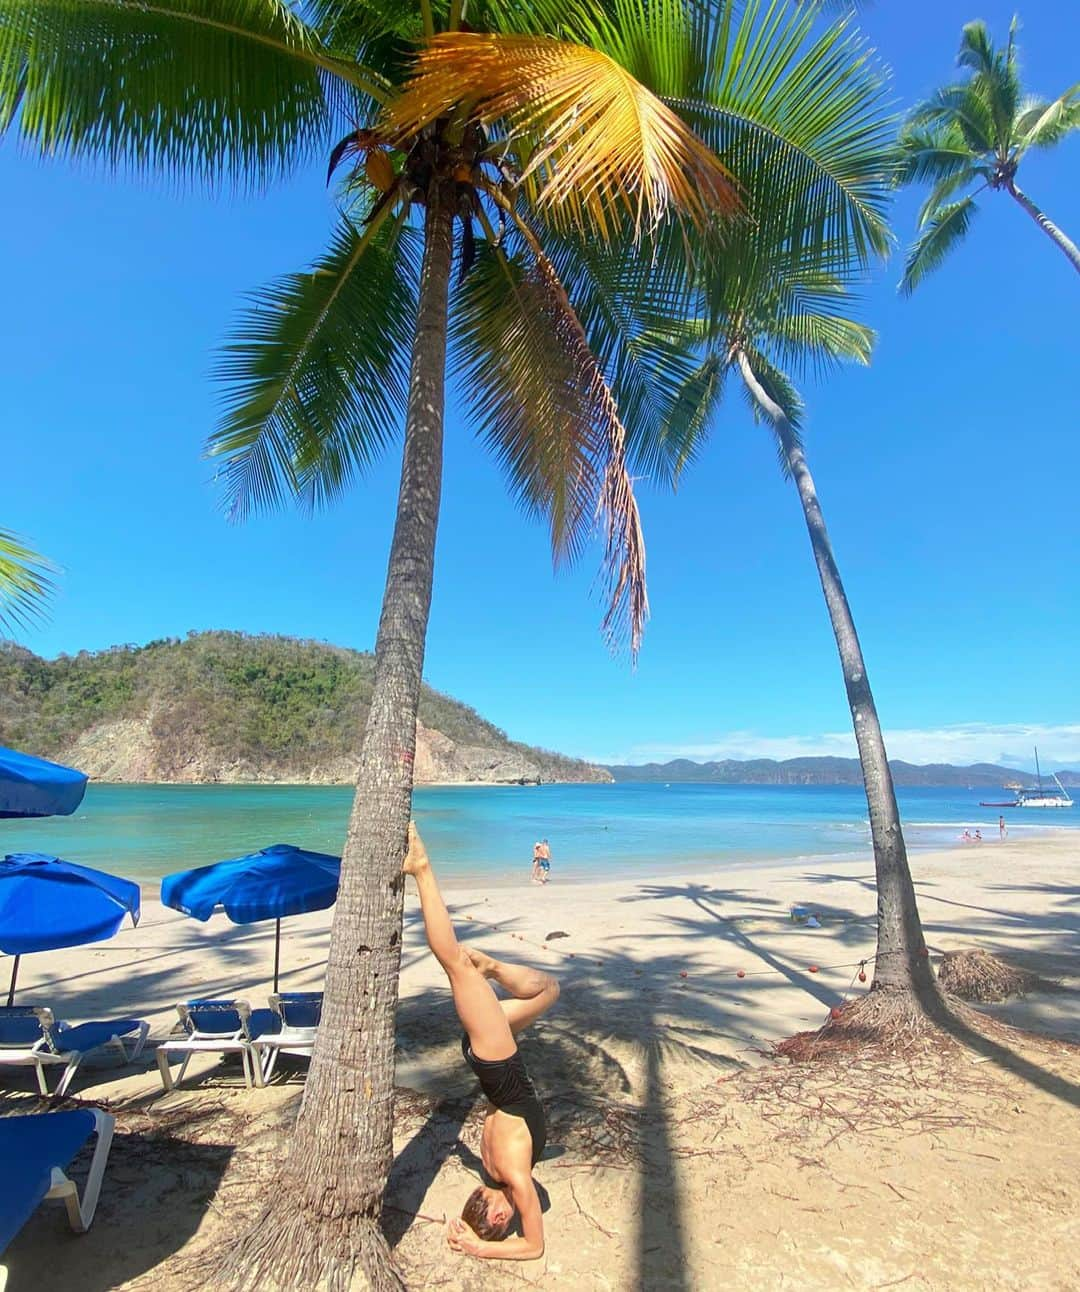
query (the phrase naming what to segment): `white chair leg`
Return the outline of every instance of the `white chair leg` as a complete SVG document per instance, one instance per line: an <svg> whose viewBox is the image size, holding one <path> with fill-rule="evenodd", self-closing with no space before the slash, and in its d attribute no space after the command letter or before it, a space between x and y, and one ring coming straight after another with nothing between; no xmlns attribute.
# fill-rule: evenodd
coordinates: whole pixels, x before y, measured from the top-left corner
<svg viewBox="0 0 1080 1292"><path fill-rule="evenodd" d="M34 1064L37 1081L41 1095L47 1098L50 1094L44 1069L45 1065L39 1060Z"/></svg>
<svg viewBox="0 0 1080 1292"><path fill-rule="evenodd" d="M163 1047L159 1047L156 1056L157 1062L163 1085L164 1090L167 1094L174 1088L174 1084L169 1065L168 1058L168 1052Z"/></svg>
<svg viewBox="0 0 1080 1292"><path fill-rule="evenodd" d="M61 1097L66 1093L67 1089L75 1074L81 1062L83 1055L77 1051L69 1061L65 1069L57 1086L56 1092L56 1097Z"/></svg>
<svg viewBox="0 0 1080 1292"><path fill-rule="evenodd" d="M97 1206L114 1130L115 1121L114 1116L95 1109L95 1126L97 1138L85 1187L80 1201L76 1185L61 1171L55 1168L53 1174L54 1184L50 1195L63 1198L72 1230L77 1233L87 1232L92 1222Z"/></svg>
<svg viewBox="0 0 1080 1292"><path fill-rule="evenodd" d="M264 1083L270 1080L276 1067L277 1060L280 1050L279 1046L273 1045L266 1048L266 1059L264 1069Z"/></svg>
<svg viewBox="0 0 1080 1292"><path fill-rule="evenodd" d="M124 1055L129 1062L135 1060L140 1056L144 1048L149 1032L149 1023L145 1020L140 1022L138 1033L133 1047L129 1055Z"/></svg>

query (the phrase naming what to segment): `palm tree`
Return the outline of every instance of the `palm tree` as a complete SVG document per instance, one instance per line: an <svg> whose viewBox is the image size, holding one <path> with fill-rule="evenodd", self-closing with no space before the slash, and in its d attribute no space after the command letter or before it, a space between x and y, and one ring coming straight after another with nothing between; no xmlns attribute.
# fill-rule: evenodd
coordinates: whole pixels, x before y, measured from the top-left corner
<svg viewBox="0 0 1080 1292"><path fill-rule="evenodd" d="M402 915L401 861L411 806L412 768L440 494L445 369L451 337L479 424L525 504L549 518L556 558L574 558L602 515L611 594L604 629L637 647L645 618L644 547L626 455L683 369L649 364L644 341L630 353L624 324L587 300L594 346L545 245L587 285L588 265L574 249L628 234L643 241L673 212L699 227L739 207L728 172L673 111L635 78L633 63L652 53L652 16L640 5L593 13L591 4L474 2L463 30L463 3L408 6L364 0L311 0L303 14L280 0L0 0L0 122L40 148L186 179L260 185L322 153L332 170L347 161L340 222L329 250L309 272L278 281L261 292L224 353L227 412L210 442L234 515L294 497L313 505L336 497L405 423L401 484L376 648L376 668L329 952L322 1025L289 1155L265 1216L238 1252L230 1274L239 1283L346 1288L358 1265L372 1288L400 1285L377 1221L392 1150L394 1024ZM451 321L450 282L455 253L465 279ZM605 369L628 388L621 417ZM666 282L663 271L640 279L655 296Z"/></svg>
<svg viewBox="0 0 1080 1292"><path fill-rule="evenodd" d="M869 809L877 881L878 927L871 1000L859 1012L861 1028L894 1026L897 1015L910 1016L913 995L927 1002L937 989L926 951L890 768L859 639L802 443L803 404L788 372L827 371L842 361L869 362L874 333L853 318L855 289L869 253L886 250L884 214L894 179L893 128L879 71L842 22L821 32L815 42L774 46L774 59L761 63L754 78L761 101L784 97L783 112L773 110L789 131L798 127L824 174L837 177L866 222L861 241L837 234L825 240L790 235L798 213L807 209L813 197L795 181L778 194L767 154L738 172L748 218L724 229L722 243L702 265L700 317L666 333L697 344L702 360L672 406L667 447L678 471L691 460L712 427L729 375L739 382L756 420L762 420L774 434L781 468L797 489L840 658ZM712 98L718 116L737 92L729 82L737 73L725 42L713 58L719 69ZM835 55L836 77L821 77L822 42L830 42ZM809 83L816 88L811 96L800 92Z"/></svg>
<svg viewBox="0 0 1080 1292"><path fill-rule="evenodd" d="M50 562L28 547L18 535L0 527L0 634L11 633L31 622L41 614L45 602L52 594L54 585L51 578L54 568Z"/></svg>
<svg viewBox="0 0 1080 1292"><path fill-rule="evenodd" d="M1005 51L996 49L982 20L964 26L957 63L971 72L966 81L944 87L912 111L901 133L902 179L908 182L928 181L934 185L919 214L920 234L910 249L900 289L909 294L965 236L976 210L976 197L986 189L1009 193L1061 250L1076 271L1080 273L1080 250L1016 184L1017 169L1030 149L1053 147L1080 126L1080 82L1049 102L1024 93L1020 78L1016 40L1018 21L1014 17Z"/></svg>

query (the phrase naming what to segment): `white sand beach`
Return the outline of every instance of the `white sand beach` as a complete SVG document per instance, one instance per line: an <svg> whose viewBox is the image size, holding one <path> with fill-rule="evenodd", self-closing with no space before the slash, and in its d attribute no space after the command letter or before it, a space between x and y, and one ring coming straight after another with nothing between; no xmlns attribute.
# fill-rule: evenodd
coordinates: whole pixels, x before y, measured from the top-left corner
<svg viewBox="0 0 1080 1292"><path fill-rule="evenodd" d="M399 1143L387 1214L410 1285L500 1289L523 1281L545 1288L1073 1288L1080 1285L1080 1053L1068 1042L1080 1040L1080 841L1062 833L912 856L931 953L979 946L1058 983L990 1010L1000 1018L1038 1034L966 1051L943 1067L913 1063L792 1066L769 1056L772 1044L797 1031L817 1028L858 983L859 963L875 950L872 861L804 862L660 879L452 890L447 898L462 933L498 957L550 966L564 985L559 1006L522 1042L527 1061L547 1104L553 1147L535 1172L549 1200L546 1257L524 1266L472 1262L447 1251L438 1219L461 1208L480 1131L474 1086L460 1058L457 1024L441 972L425 950L414 896L408 898L399 1020ZM286 1070L270 1089L246 1091L236 1066L197 1058L184 1087L165 1097L150 1052L137 1069L83 1068L70 1094L117 1110L120 1126L97 1222L85 1238L68 1234L59 1208L43 1207L9 1250L10 1292L76 1282L84 1289L183 1287L180 1268L243 1221L270 1180L303 1082L303 1065ZM222 916L203 926L147 900L140 926L97 946L25 957L17 1000L47 1005L71 1021L130 1014L148 1019L158 1040L174 1025L176 1001L194 996L240 996L265 1005L273 959L273 925L235 927ZM322 981L330 912L283 923L282 988L316 989ZM3 1075L8 1106L33 1099L31 1077ZM789 921L793 902L817 913L817 930Z"/></svg>

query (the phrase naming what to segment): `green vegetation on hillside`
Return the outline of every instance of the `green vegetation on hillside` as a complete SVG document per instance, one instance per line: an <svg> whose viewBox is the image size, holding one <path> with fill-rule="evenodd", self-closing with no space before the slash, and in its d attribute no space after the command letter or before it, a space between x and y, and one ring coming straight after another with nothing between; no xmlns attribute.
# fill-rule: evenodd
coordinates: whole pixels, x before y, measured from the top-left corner
<svg viewBox="0 0 1080 1292"><path fill-rule="evenodd" d="M371 697L374 656L313 641L233 632L206 632L175 638L44 660L22 647L0 644L0 743L60 757L85 730L102 721L149 717L155 737L165 744L203 744L226 759L264 764L323 762L356 749ZM540 766L546 776L566 779L585 768L580 762L509 741L507 735L468 706L425 686L419 709L420 721L460 744L520 751Z"/></svg>

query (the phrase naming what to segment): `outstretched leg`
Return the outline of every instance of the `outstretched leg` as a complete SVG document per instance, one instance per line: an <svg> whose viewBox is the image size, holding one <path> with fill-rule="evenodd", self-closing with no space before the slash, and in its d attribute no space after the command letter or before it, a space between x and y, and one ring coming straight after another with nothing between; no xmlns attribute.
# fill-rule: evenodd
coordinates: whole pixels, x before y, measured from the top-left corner
<svg viewBox="0 0 1080 1292"><path fill-rule="evenodd" d="M471 955L458 941L425 848L414 825L410 824L408 850L403 866L404 872L412 875L416 883L429 947L447 974L458 1016L469 1037L470 1049L477 1058L493 1061L510 1057L516 1049L509 1021L486 978L477 968Z"/></svg>

